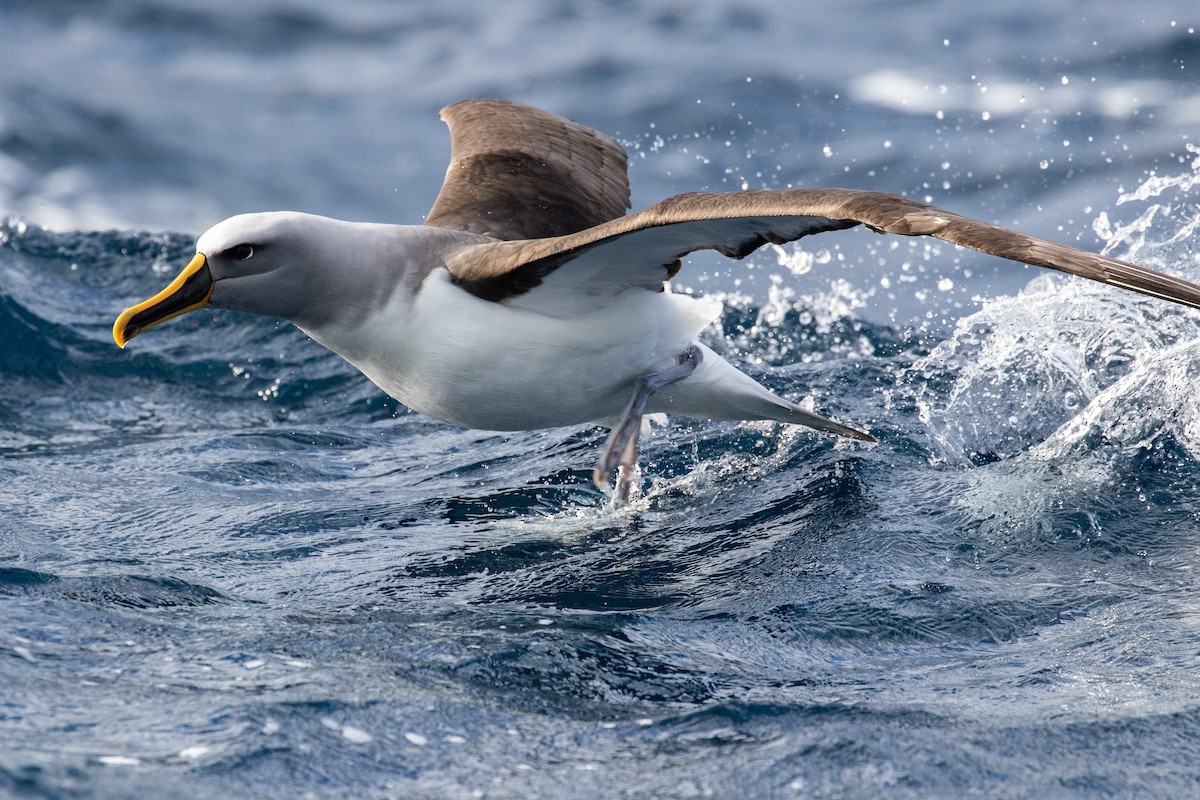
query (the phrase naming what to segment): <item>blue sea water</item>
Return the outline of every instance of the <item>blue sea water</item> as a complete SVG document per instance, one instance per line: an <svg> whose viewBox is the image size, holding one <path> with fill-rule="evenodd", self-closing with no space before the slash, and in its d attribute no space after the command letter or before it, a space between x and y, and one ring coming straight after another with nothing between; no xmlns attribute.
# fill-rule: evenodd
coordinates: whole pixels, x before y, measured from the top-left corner
<svg viewBox="0 0 1200 800"><path fill-rule="evenodd" d="M205 226L239 211L291 208L353 219L418 222L438 190L449 147L436 109L463 96L501 96L541 106L615 134L630 149L635 207L687 189L843 185L909 194L984 218L1200 280L1200 44L1194 2L1042 4L702 2L354 3L16 0L0 7L0 792L7 797L1198 797L1200 793L1200 401L1200 313L942 246L848 230L736 262L696 257L677 287L723 297L727 311L705 340L779 392L874 432L878 445L842 442L783 425L672 421L646 441L643 493L629 509L612 510L588 479L604 431L588 428L507 434L459 430L408 412L287 324L225 312L196 312L116 349L109 330L117 312L167 283Z"/></svg>

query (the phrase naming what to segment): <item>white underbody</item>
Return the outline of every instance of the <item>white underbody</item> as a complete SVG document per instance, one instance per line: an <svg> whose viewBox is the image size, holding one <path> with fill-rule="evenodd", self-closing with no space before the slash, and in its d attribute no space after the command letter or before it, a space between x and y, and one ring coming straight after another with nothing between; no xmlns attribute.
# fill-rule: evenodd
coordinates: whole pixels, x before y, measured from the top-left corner
<svg viewBox="0 0 1200 800"><path fill-rule="evenodd" d="M588 312L561 318L474 297L452 283L444 269L430 273L415 299L399 292L388 304L356 325L305 332L348 360L387 393L415 411L464 427L494 430L522 430L611 421L619 416L640 377L674 366L701 329L720 315L720 303L634 287L606 299ZM645 410L714 419L789 419L795 406L775 397L709 349L702 347L703 359L695 374L656 393Z"/></svg>

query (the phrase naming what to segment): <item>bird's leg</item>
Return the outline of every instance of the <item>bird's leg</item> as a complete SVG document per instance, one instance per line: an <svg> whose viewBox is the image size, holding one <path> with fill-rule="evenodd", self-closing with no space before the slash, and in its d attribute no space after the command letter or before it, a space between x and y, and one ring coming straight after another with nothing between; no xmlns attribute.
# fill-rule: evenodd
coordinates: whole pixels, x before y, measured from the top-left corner
<svg viewBox="0 0 1200 800"><path fill-rule="evenodd" d="M611 432L593 472L593 481L602 491L607 489L608 478L614 468L619 469L615 495L618 502L628 498L637 464L638 448L643 412L648 401L654 392L690 376L701 362L702 354L698 346L690 345L678 358L678 363L673 367L642 377L637 383L629 401Z"/></svg>
<svg viewBox="0 0 1200 800"><path fill-rule="evenodd" d="M631 500L634 485L638 482L641 472L637 461L638 457L640 434L643 418L639 416L637 427L634 434L628 440L617 463L617 474L616 481L613 491L613 501L615 505L620 506L626 505Z"/></svg>

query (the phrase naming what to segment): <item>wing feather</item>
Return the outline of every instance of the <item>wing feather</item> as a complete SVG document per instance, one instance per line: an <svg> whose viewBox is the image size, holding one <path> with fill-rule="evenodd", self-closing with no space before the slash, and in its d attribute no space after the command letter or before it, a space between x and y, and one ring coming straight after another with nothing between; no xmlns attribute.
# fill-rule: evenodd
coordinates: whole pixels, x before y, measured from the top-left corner
<svg viewBox="0 0 1200 800"><path fill-rule="evenodd" d="M464 230L504 240L542 238L577 232L624 215L629 206L630 191L627 176L627 154L613 139L586 127L532 107L501 100L473 99L449 105L440 112L451 131L452 157L442 188L426 220L427 225Z"/></svg>
<svg viewBox="0 0 1200 800"><path fill-rule="evenodd" d="M792 190L755 190L731 193L691 193L674 196L640 212L559 237L482 244L466 247L449 258L446 265L457 285L482 298L500 302L537 290L538 296L569 291L596 296L635 287L658 290L685 254L711 248L733 258L742 258L765 243L787 243L812 234L864 225L875 231L910 236L927 235L993 255L1094 280L1190 306L1200 307L1200 286L1137 265L1024 234L900 196L852 189L796 189ZM546 297L531 297L521 304L532 306Z"/></svg>

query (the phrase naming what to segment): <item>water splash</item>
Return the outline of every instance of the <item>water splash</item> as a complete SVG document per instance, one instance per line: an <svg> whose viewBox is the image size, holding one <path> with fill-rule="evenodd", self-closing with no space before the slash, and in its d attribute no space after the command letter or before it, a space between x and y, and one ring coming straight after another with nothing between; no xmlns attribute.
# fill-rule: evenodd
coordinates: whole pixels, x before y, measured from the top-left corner
<svg viewBox="0 0 1200 800"><path fill-rule="evenodd" d="M1142 250L1149 247L1153 259L1154 252L1177 247L1178 252L1170 251L1159 256L1159 260L1166 262L1164 268L1171 269L1169 256L1183 256L1182 263L1200 263L1200 249L1186 245L1200 228L1200 202L1190 194L1200 185L1200 146L1188 143L1185 148L1195 156L1190 165L1192 171L1170 176L1152 174L1133 191L1119 194L1116 205L1164 198L1161 202L1149 205L1131 221L1124 223L1114 223L1106 212L1100 212L1093 224L1094 232L1106 242L1103 252L1109 255L1122 251L1130 259L1140 257ZM1190 275L1200 271L1193 266Z"/></svg>
<svg viewBox="0 0 1200 800"><path fill-rule="evenodd" d="M959 321L950 337L913 365L912 375L921 421L927 426L934 460L952 463L987 463L1035 450L1042 459L1077 454L1079 449L1117 442L1123 448L1140 448L1169 434L1193 455L1198 452L1194 405L1187 389L1200 326L1196 315L1177 306L1129 294L1096 284L1044 275L1033 280L1018 296L991 300L978 312ZM1117 204L1158 199L1126 223L1113 223L1106 211L1098 215L1094 229L1107 242L1103 250L1159 270L1185 276L1200 273L1200 252L1194 235L1200 226L1200 205L1190 194L1200 183L1200 147L1188 146L1197 156L1188 171L1174 176L1151 176L1136 189L1120 196Z"/></svg>

